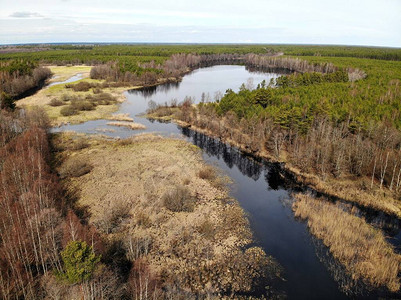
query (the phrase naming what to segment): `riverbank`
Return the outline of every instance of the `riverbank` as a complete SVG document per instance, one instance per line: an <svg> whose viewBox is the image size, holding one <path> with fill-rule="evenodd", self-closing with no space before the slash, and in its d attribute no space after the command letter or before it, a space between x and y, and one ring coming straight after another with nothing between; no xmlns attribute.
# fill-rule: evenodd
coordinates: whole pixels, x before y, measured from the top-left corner
<svg viewBox="0 0 401 300"><path fill-rule="evenodd" d="M278 157L267 151L263 145L260 146L258 151L254 151L249 144L245 143L249 140L244 136L242 144L233 139L228 135L217 134L211 130L195 125L194 121L186 122L182 120L182 112L179 107L172 108L160 106L156 111L146 115L148 118L162 121L171 120L183 127L189 127L193 130L220 139L224 142L236 147L242 151L260 158L267 159L268 161L280 163L285 170L298 182L311 188L318 192L330 197L336 198L368 208L401 218L401 202L395 199L392 192L386 188L379 189L378 187L368 188L370 184L370 179L361 177L357 178L352 176L337 178L330 177L324 178L315 174L305 172L292 165L289 159L289 154L283 149ZM224 122L217 126L219 128L226 126ZM205 123L205 119L201 121L197 123ZM198 109L194 105L193 109Z"/></svg>
<svg viewBox="0 0 401 300"><path fill-rule="evenodd" d="M317 199L309 195L303 194L295 194L296 200L292 206L295 216L307 221L308 226L312 234L323 241L335 258L343 264L355 282L360 280L369 286L377 288L386 288L392 292L398 292L400 288L400 280L399 273L401 269L401 255L395 253L394 249L386 240L382 232L368 224L364 220L345 211L338 205L330 203L327 199Z"/></svg>
<svg viewBox="0 0 401 300"><path fill-rule="evenodd" d="M66 124L80 124L88 121L113 118L112 114L118 111L120 103L126 100L124 93L129 90L142 88L145 86L135 86L121 82L108 82L105 80L91 79L89 77L92 66L82 65L75 65L73 66L48 66L53 75L51 79L47 81L47 85L32 95L24 98L16 102L17 107L21 108L26 107L39 106L44 108L51 122L51 127L57 127ZM180 82L185 74L191 73L192 69L188 69L178 77L160 78L157 83L148 85L145 87L151 87L174 82ZM63 108L70 105L77 100L81 102L88 102L85 104L96 102L89 108L84 105L78 105L82 107L75 109L75 112L62 112ZM75 88L76 85L86 86L85 89ZM63 82L74 78L78 79L67 83ZM96 103L98 97L102 98L100 103Z"/></svg>
<svg viewBox="0 0 401 300"><path fill-rule="evenodd" d="M107 239L123 243L127 258L135 264L140 261L146 264L149 276L158 281L158 287L176 296L199 294L197 295L223 296L260 293L261 284L264 288L269 280L277 276L279 269L273 259L267 256L261 248L253 246L253 240L247 219L237 201L229 197L225 185L227 179L218 174L218 171L203 162L199 148L181 140L160 137L153 135L143 135L123 140L110 140L99 137L90 137L83 135L65 133L55 135L53 143L59 151L58 158L60 162L58 170L68 190L78 195L76 205L78 210L85 211L88 216L88 223L94 225Z"/></svg>
<svg viewBox="0 0 401 300"><path fill-rule="evenodd" d="M388 203L380 204L375 196L371 194L364 199L362 193L358 195L360 202L353 201L352 195L358 191L359 180L355 182L350 178L342 178L334 182L327 180L324 184L331 185L330 192L339 190L343 193L349 192L349 201L338 197L320 188L320 193L330 195L317 200L315 196L295 195L295 199L301 199L293 205L296 216L300 216L303 220L307 220L310 233L323 241L324 245L328 247L338 265L343 265L345 283L341 285L343 290L352 294L361 287L367 291L373 288L380 291L381 295L399 292L399 279L398 272L400 265L400 257L386 238L386 231L380 230L381 226L376 219L373 225L361 212L360 208L367 207L366 211L375 211L375 215L380 216ZM309 186L318 191L319 189L315 188L321 179L316 175L302 174L298 169L290 168L284 163L285 155L278 159L270 154L265 150L262 157L258 151L260 158L279 163L283 169L283 177L292 178L303 186ZM241 150L242 152L257 156L250 148L224 137L216 135L209 131L179 120L173 115L177 113L181 116L177 108L171 108L172 115L166 116L160 113L162 119L171 119L181 126L190 128L195 131L221 140L225 143L230 144ZM147 116L157 119L157 112ZM164 112L170 111L168 107L161 107ZM310 201L303 206L305 197ZM348 205L343 202L349 202L356 205ZM391 206L386 210L392 212Z"/></svg>

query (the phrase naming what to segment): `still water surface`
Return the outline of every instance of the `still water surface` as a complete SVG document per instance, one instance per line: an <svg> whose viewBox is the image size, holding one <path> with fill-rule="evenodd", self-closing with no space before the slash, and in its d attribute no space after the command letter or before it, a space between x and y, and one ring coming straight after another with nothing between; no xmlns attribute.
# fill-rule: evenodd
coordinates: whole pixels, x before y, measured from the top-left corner
<svg viewBox="0 0 401 300"><path fill-rule="evenodd" d="M230 188L231 195L237 199L248 215L257 244L265 250L267 254L276 258L284 270L283 277L286 279L275 284L275 288L282 291L291 299L344 299L349 298L341 291L340 284L346 284L348 279L341 268L332 258L325 247L311 236L305 223L295 219L291 207L292 200L291 195L292 190L291 183L280 175L279 166L253 158L215 139L171 123L161 123L138 116L146 111L150 99L160 104L176 99L178 103L188 96L199 102L202 98L213 100L217 92L223 93L230 88L237 91L242 83L253 82L254 87L263 80L269 81L281 74L272 73L250 72L244 66L217 66L199 69L185 76L180 83L163 85L141 90L133 90L126 92L127 100L121 105L119 113L128 113L138 123L145 124L146 130L133 131L122 127L112 127L107 125L107 120L90 121L80 125L67 125L54 129L54 131L70 130L87 133L100 133L115 137L123 138L143 132L155 132L168 136L181 136L202 149L204 159L219 168L234 181ZM376 297L377 293L353 295L350 297ZM394 236L399 235L399 229L396 225Z"/></svg>

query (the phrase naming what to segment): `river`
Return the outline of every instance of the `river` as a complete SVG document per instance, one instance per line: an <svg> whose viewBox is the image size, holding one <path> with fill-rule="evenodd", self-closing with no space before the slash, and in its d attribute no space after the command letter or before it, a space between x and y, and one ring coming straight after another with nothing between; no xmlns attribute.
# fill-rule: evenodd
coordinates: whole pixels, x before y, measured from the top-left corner
<svg viewBox="0 0 401 300"><path fill-rule="evenodd" d="M351 282L340 265L331 257L326 247L309 233L306 223L294 218L291 208L292 199L291 194L294 188L293 182L280 175L279 165L256 159L237 150L215 139L174 124L148 120L138 115L145 112L150 100L160 104L176 99L178 102L189 96L199 102L202 98L206 101L213 100L218 93L223 93L230 88L237 91L242 83L255 86L263 80L269 83L271 79L281 75L276 73L267 73L250 71L245 66L225 65L198 69L185 76L180 83L162 85L141 90L133 90L126 92L127 101L122 103L118 113L127 113L137 122L145 125L147 129L135 131L121 127L107 126L107 120L91 121L77 125L66 125L54 129L54 131L70 130L87 133L99 133L122 138L145 132L154 132L167 136L179 136L200 147L205 160L219 168L232 179L233 183L230 187L231 195L236 198L247 213L257 244L263 248L267 254L276 258L284 270L283 275L284 280L276 283L274 288L283 292L291 299L322 299L375 298L382 293L377 291L367 292L358 285L351 290L351 294L346 295L341 287ZM382 225L384 218L379 215L371 216L369 222L386 228L386 234L391 236L391 240L395 245L399 245L400 229L398 220L387 220Z"/></svg>

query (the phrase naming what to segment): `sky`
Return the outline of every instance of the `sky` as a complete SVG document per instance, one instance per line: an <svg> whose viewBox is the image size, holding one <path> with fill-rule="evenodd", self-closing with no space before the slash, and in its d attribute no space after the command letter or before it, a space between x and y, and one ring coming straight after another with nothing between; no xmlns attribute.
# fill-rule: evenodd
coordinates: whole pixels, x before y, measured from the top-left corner
<svg viewBox="0 0 401 300"><path fill-rule="evenodd" d="M136 42L191 43L275 43L298 44L334 44L401 47L401 0L301 0L196 0L106 0L0 0L0 44L67 42Z"/></svg>

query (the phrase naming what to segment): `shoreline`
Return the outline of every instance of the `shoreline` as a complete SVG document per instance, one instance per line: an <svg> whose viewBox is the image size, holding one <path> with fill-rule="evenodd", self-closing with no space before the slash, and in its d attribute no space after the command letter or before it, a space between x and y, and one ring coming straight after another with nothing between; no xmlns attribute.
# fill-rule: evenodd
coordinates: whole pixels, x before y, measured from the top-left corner
<svg viewBox="0 0 401 300"><path fill-rule="evenodd" d="M64 86L68 84L75 84L79 82L92 81L106 82L103 80L97 80L91 79L88 72L82 72L83 67L87 68L93 66L81 65L76 66L46 66L46 67L67 69L74 68L78 70L69 73L68 77L64 74L53 73L53 77L47 80L45 84L41 87L36 89L34 93L28 96L22 98L16 101L16 105L20 108L34 106L42 106L46 111L51 121L51 127L60 127L68 124L75 125L84 123L90 121L106 119L112 116L112 114L118 112L121 103L125 102L127 99L125 93L130 90L137 89L150 88L169 83L177 83L181 81L184 76L195 70L196 69L189 69L183 74L178 77L160 78L158 82L150 85L113 87L102 88L102 92L110 93L112 95L117 99L116 103L108 106L101 105L90 111L81 111L79 114L71 116L61 116L57 109L49 105L51 98L59 98L64 95L57 91L60 89L71 96L81 96L81 92L72 92ZM54 82L55 79L65 81L79 74L82 74L82 78L72 82L66 83L60 83L50 86L48 85ZM52 95L52 90L56 90L55 95Z"/></svg>
<svg viewBox="0 0 401 300"><path fill-rule="evenodd" d="M236 199L229 197L225 178L216 170L202 159L200 149L188 142L178 139L162 137L152 134L145 134L122 140L110 140L99 137L89 137L83 134L69 133L59 133L53 137L53 142L59 149L57 156L60 163L57 169L67 190L78 192L79 196L76 202L76 209L88 211L88 223L96 227L106 239L123 243L127 258L134 263L138 260L146 263L152 276L159 278L161 286L172 284L176 281L182 286L200 294L207 292L222 296L227 292L246 293L256 292L280 278L280 268L277 262L255 243L255 238L244 210ZM78 164L85 164L89 171L82 173L74 166ZM200 275L193 266L199 267L200 259L203 261ZM185 202L177 202L177 197Z"/></svg>
<svg viewBox="0 0 401 300"><path fill-rule="evenodd" d="M222 137L209 130L203 129L195 125L176 119L172 116L156 117L151 114L143 116L154 120L171 121L182 127L186 127L197 132L204 134L210 137L216 138L226 143L239 149L240 151L257 158L263 159L269 162L279 164L282 169L286 172L299 184L307 187L319 194L333 200L338 200L355 205L367 210L372 210L377 213L384 213L390 217L398 218L397 220L401 221L401 208L394 203L394 199L388 198L390 203L377 203L364 201L364 197L369 196L374 198L374 196L370 194L365 194L356 199L351 199L350 196L337 192L338 193L333 192L333 185L320 179L317 174L306 173L293 166L289 163L270 154L265 150L257 152L250 150L248 145L240 144L227 138Z"/></svg>

